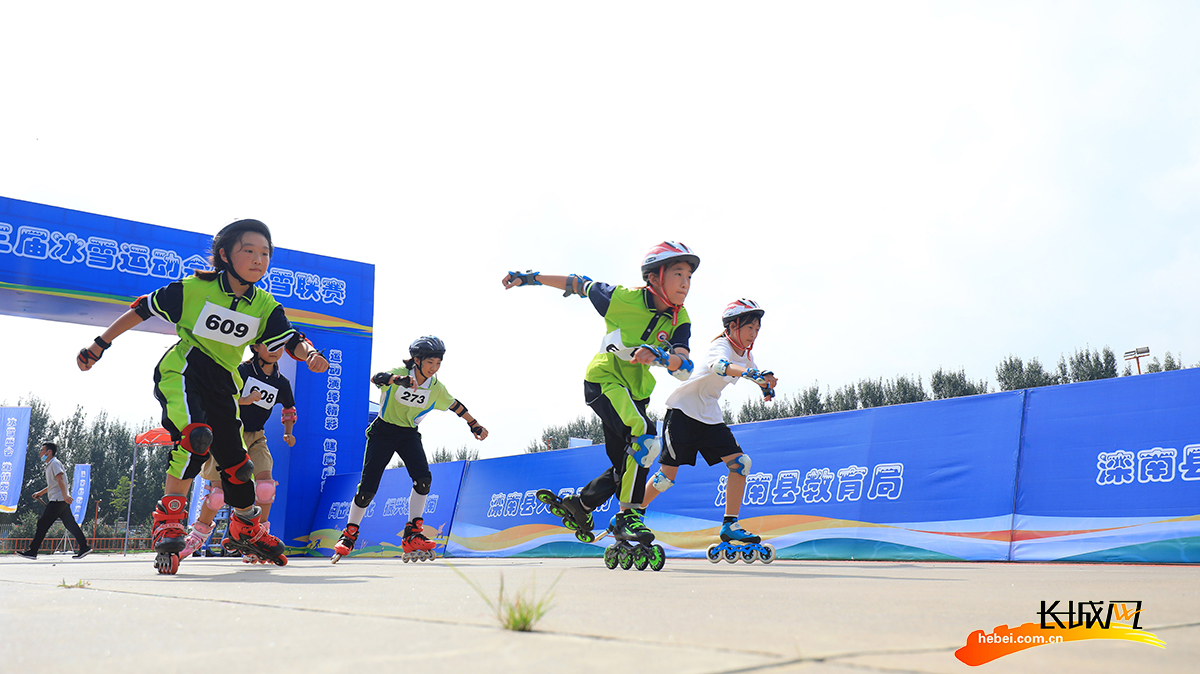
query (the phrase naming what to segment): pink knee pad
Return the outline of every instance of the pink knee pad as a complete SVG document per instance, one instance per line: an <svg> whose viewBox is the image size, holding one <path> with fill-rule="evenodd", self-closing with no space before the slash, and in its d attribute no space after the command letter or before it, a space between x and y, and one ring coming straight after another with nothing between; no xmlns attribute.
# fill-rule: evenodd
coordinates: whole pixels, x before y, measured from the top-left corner
<svg viewBox="0 0 1200 674"><path fill-rule="evenodd" d="M219 510L225 505L223 489L214 485L206 499L206 503L209 508L213 510Z"/></svg>
<svg viewBox="0 0 1200 674"><path fill-rule="evenodd" d="M257 481L255 486L256 494L256 502L260 504L266 504L273 503L275 495L275 484L273 480L265 480L263 481Z"/></svg>

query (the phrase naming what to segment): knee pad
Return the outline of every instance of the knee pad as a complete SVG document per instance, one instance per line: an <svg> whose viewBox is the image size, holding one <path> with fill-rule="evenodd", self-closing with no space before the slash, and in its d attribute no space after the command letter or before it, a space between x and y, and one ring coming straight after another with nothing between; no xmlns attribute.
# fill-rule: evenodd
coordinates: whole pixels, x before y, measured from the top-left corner
<svg viewBox="0 0 1200 674"><path fill-rule="evenodd" d="M240 463L225 469L221 471L230 482L237 485L244 484L250 482L254 471L254 467L247 454Z"/></svg>
<svg viewBox="0 0 1200 674"><path fill-rule="evenodd" d="M356 494L353 500L355 505L361 508L367 508L372 501L375 494L373 493L360 493Z"/></svg>
<svg viewBox="0 0 1200 674"><path fill-rule="evenodd" d="M422 495L429 495L431 484L431 477L427 477L419 480L414 480L413 488L416 493Z"/></svg>
<svg viewBox="0 0 1200 674"><path fill-rule="evenodd" d="M193 454L200 456L207 456L213 439L212 429L209 425L200 423L194 423L186 426L182 431L180 444L184 449Z"/></svg>
<svg viewBox="0 0 1200 674"><path fill-rule="evenodd" d="M224 505L224 491L218 486L214 485L210 487L210 492L206 498L206 503L207 507L213 510L220 510Z"/></svg>
<svg viewBox="0 0 1200 674"><path fill-rule="evenodd" d="M269 480L256 481L255 485L256 497L256 502L260 504L269 504L274 502L276 488L273 480Z"/></svg>
<svg viewBox="0 0 1200 674"><path fill-rule="evenodd" d="M751 467L751 460L746 454L741 454L736 458L727 462L726 464L731 473L735 473L744 476L748 475Z"/></svg>
<svg viewBox="0 0 1200 674"><path fill-rule="evenodd" d="M652 486L660 492L664 492L674 484L674 481L666 476L660 469L652 477Z"/></svg>
<svg viewBox="0 0 1200 674"><path fill-rule="evenodd" d="M635 460L640 466L648 468L657 460L661 452L661 445L656 436L649 434L643 434L635 439L630 448L630 452Z"/></svg>

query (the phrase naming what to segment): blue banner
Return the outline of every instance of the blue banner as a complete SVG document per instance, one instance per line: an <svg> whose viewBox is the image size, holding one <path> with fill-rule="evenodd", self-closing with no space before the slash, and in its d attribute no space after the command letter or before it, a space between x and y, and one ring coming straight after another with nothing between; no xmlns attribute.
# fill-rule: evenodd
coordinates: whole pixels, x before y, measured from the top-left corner
<svg viewBox="0 0 1200 674"><path fill-rule="evenodd" d="M1200 368L1030 390L1014 524L1013 560L1164 562L1200 562L1200 425Z"/></svg>
<svg viewBox="0 0 1200 674"><path fill-rule="evenodd" d="M1024 395L1022 391L732 426L736 438L753 463L739 515L744 526L774 545L780 558L931 559L1007 559ZM473 462L464 483L448 551L459 556L598 556L611 539L582 544L533 495L542 487L563 495L573 492L610 465L601 446ZM650 505L646 521L671 557L701 557L709 544L716 543L725 506L725 466L708 467L701 457L698 466L682 466L673 487ZM597 531L605 529L615 511L611 500L595 513Z"/></svg>
<svg viewBox="0 0 1200 674"><path fill-rule="evenodd" d="M0 407L0 428L3 428L3 444L0 450L0 512L9 513L15 512L19 501L24 475L31 411L31 407Z"/></svg>
<svg viewBox="0 0 1200 674"><path fill-rule="evenodd" d="M308 536L323 482L334 473L361 470L363 430L366 424L373 313L374 266L276 246L268 274L258 283L284 305L289 319L323 351L330 363L330 370L317 376L301 366L292 380L299 417L294 429L298 444L277 461L272 477L280 482L271 516L273 532L289 543ZM106 327L126 310L131 300L208 266L212 237L226 222L213 223L212 232L192 232L0 197L0 313ZM174 326L154 317L137 329L174 335ZM281 432L268 431L273 454L282 446ZM91 376L117 377L101 363ZM275 228L276 243L286 243L286 228Z"/></svg>
<svg viewBox="0 0 1200 674"><path fill-rule="evenodd" d="M190 501L188 522L189 526L193 525L198 520L207 497L210 486L210 481L198 475L193 479L192 486L192 492Z"/></svg>
<svg viewBox="0 0 1200 674"><path fill-rule="evenodd" d="M413 482L405 468L385 470L380 485L360 524L359 537L352 556L383 557L401 556L401 537L409 516L408 504ZM337 474L326 479L321 498L306 547L313 554L328 556L333 555L333 548L346 524L360 474ZM437 553L444 554L466 465L464 461L431 464L432 484L424 509L424 536L438 544Z"/></svg>
<svg viewBox="0 0 1200 674"><path fill-rule="evenodd" d="M87 464L75 464L72 483L73 486L71 512L78 525L82 524L86 515L89 503L91 487L91 466Z"/></svg>

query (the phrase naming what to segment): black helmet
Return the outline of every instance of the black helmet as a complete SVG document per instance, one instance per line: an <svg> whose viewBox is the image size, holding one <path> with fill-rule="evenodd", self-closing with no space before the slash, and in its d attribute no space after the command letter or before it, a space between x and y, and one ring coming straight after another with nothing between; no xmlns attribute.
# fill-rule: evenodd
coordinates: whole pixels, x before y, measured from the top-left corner
<svg viewBox="0 0 1200 674"><path fill-rule="evenodd" d="M446 349L444 343L440 338L430 335L419 337L410 344L409 351L411 357L415 359L422 359L434 357L439 358L443 358Z"/></svg>
<svg viewBox="0 0 1200 674"><path fill-rule="evenodd" d="M232 223L221 229L213 239L212 248L212 260L213 268L217 271L225 271L230 269L229 264L222 259L219 251L224 249L227 257L231 256L233 247L244 232L255 232L263 235L268 242L268 252L273 258L273 245L270 230L263 222L253 219L244 219Z"/></svg>

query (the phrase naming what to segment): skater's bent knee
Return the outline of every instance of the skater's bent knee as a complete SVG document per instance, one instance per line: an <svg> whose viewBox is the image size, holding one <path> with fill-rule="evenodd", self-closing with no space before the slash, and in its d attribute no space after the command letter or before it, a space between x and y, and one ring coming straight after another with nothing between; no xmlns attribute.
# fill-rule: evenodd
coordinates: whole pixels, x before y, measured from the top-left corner
<svg viewBox="0 0 1200 674"><path fill-rule="evenodd" d="M268 480L257 481L255 486L256 494L256 502L259 504L269 504L274 502L276 490L274 480L266 479Z"/></svg>
<svg viewBox="0 0 1200 674"><path fill-rule="evenodd" d="M726 464L731 473L735 473L742 476L748 475L751 467L751 460L746 454L742 454L727 462Z"/></svg>
<svg viewBox="0 0 1200 674"><path fill-rule="evenodd" d="M416 493L420 495L428 495L431 487L431 477L426 477L418 480L414 480L413 488Z"/></svg>

